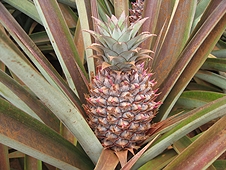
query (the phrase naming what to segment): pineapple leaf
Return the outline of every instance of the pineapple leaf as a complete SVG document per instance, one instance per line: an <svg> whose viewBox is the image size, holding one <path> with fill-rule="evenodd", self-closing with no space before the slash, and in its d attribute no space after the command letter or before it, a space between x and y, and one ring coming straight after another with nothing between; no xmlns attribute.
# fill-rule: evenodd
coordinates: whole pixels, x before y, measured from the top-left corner
<svg viewBox="0 0 226 170"><path fill-rule="evenodd" d="M136 48L137 47L144 41L148 38L152 36L154 36L154 35L147 32L142 32L142 33L135 37L131 39L127 42L128 46L128 49L131 50Z"/></svg>
<svg viewBox="0 0 226 170"><path fill-rule="evenodd" d="M165 4L172 5L169 2L165 3L165 1L161 0L156 1L152 0L146 0L144 4L143 14L142 14L144 18L147 17L149 17L148 18L142 26L140 30L140 32L146 32L155 33L158 35L159 35L158 32L155 31L157 23L158 24L160 24L161 20L162 21L164 20L161 18L159 18L161 14L165 14L165 12L166 10L159 11L164 8L161 7ZM151 39L147 40L142 43L140 47L146 49L151 49L152 37ZM166 14L165 16L167 16ZM170 16L169 14L168 16ZM164 19L165 21L165 18Z"/></svg>
<svg viewBox="0 0 226 170"><path fill-rule="evenodd" d="M184 89L195 74L204 62L214 46L224 30L225 29L226 19L225 17L223 17L225 13L226 5L222 2L223 3L218 5L219 9L220 10L213 11L217 13L211 15L215 20L219 20L221 18L217 25L217 21L210 20L206 21L211 23L205 27L201 27L206 30L204 31L200 30L200 35L196 35L196 38L200 39L198 40L192 40L181 55L182 57L174 68L170 73L170 77L165 80L164 86L161 90L163 93L160 94L158 98L164 99L167 96L167 99L164 101L165 105L160 109L157 120L161 117L164 119L166 118L172 108L172 105L174 105L176 101ZM185 69L178 80L175 76L176 76L176 72L180 72L182 68L184 68L185 63L182 62L184 61L188 61L184 58L186 57L190 58L193 53L193 57L189 64ZM198 49L194 55L194 46L193 43L197 44L198 46L202 45ZM174 84L177 79L177 83L173 86L173 88L168 95L165 93L169 92L170 86ZM210 32L208 31L212 28L213 29L214 27L215 32ZM207 38L205 33L204 32L206 31L209 33ZM202 36L206 37L205 41L200 37ZM170 81L171 85L168 84ZM186 80L183 78L186 77ZM215 27L213 26L216 25ZM179 67L181 68L176 68ZM173 71L176 70L178 71ZM162 115L164 114L165 116Z"/></svg>
<svg viewBox="0 0 226 170"><path fill-rule="evenodd" d="M98 40L100 40L100 39L104 41L107 46L105 47L107 48L112 49L112 44L118 43L117 42L114 38L105 36L100 36L102 37Z"/></svg>
<svg viewBox="0 0 226 170"><path fill-rule="evenodd" d="M187 160L194 163L193 169L225 167L224 162L217 161L211 165L225 150L225 143L224 128L226 103L225 88L225 64L224 59L215 57L224 57L226 20L225 16L226 6L223 0L210 1L206 0L197 0L190 2L175 0L138 0L128 6L131 1L111 0L83 1L57 0L21 0L24 6L11 0L2 0L0 4L0 75L0 141L0 152L1 158L0 169L10 169L11 158L22 159L26 162L20 167L26 169L41 168L44 163L48 170L52 168L67 169L132 169L181 169L180 164L184 163L182 169L188 168ZM159 135L160 136L150 147L146 144ZM197 127L201 132L193 138L187 138L195 133ZM53 146L48 148L43 143ZM91 78L89 83L88 77L89 73ZM211 49L215 49L210 56ZM128 108L133 111L124 111ZM206 127L210 128L204 133ZM90 45L95 38L95 43ZM131 129L136 130L132 134ZM12 148L16 151L11 152Z"/></svg>
<svg viewBox="0 0 226 170"><path fill-rule="evenodd" d="M127 21L128 17L128 16L125 15L125 11L123 11L119 18L117 22L118 27L121 29L127 26L127 24L125 23L128 23L124 21Z"/></svg>
<svg viewBox="0 0 226 170"><path fill-rule="evenodd" d="M196 1L192 1L192 3L188 3L180 1L179 2L179 3L174 14L169 22L170 25L168 27L167 34L162 45L160 52L157 52L158 56L155 55L153 59L153 72L155 72L155 76L157 80L158 79L157 83L157 87L159 87L166 78L170 72L171 69L174 68L175 64L180 57L181 56L179 56L185 45L186 44L190 34L190 30L195 11L194 5L195 6L196 5ZM166 63L168 64L159 64L160 61ZM172 45L173 46L169 46L169 44L177 44L176 46ZM189 59L185 61L189 62ZM174 48L171 47L174 46Z"/></svg>
<svg viewBox="0 0 226 170"><path fill-rule="evenodd" d="M131 32L130 39L135 37L137 33L141 27L142 25L148 18L144 18L140 20L130 26L129 29L131 29Z"/></svg>
<svg viewBox="0 0 226 170"><path fill-rule="evenodd" d="M226 82L226 78L222 76L212 72L208 71L203 71L199 70L195 75L195 77L197 77L201 79L201 80L205 80L205 81L210 83L222 89L226 89L226 85L225 87Z"/></svg>
<svg viewBox="0 0 226 170"><path fill-rule="evenodd" d="M79 94L79 96L83 104L85 101L84 97L84 93L88 92L86 88L85 90L86 85L84 81L81 76L78 76L77 73L81 74L80 67L82 71L81 72L86 73L84 68L80 60L79 60L77 51L75 46L70 32L66 24L58 5L56 1L37 1L35 0L34 2L38 11L39 15L42 20L53 47L55 51L59 61L61 65L65 75L68 83L71 89ZM80 81L80 85L79 85L74 81L78 81L78 80ZM69 48L63 48L65 47L61 45L63 44ZM48 10L45 9L48 8ZM57 18L57 20L54 19ZM54 28L59 28L57 29Z"/></svg>
<svg viewBox="0 0 226 170"><path fill-rule="evenodd" d="M43 105L37 97L10 77L2 71L0 70L1 79L0 82L0 93L2 96L20 109L26 112L26 113L44 123L53 129L57 132L59 132L59 121L55 116L47 107Z"/></svg>
<svg viewBox="0 0 226 170"><path fill-rule="evenodd" d="M45 125L25 113L9 103L2 98L0 98L0 134L0 142L5 145L16 149L22 152L53 165L61 169L93 169L93 164L89 158L76 147L66 140L60 135ZM8 129L10 133L6 133L4 129ZM50 145L45 145L47 143Z"/></svg>
<svg viewBox="0 0 226 170"><path fill-rule="evenodd" d="M177 156L176 150L175 152L172 148L171 150L169 150L165 152L164 152L153 159L149 161L141 167L140 166L139 170L156 169L162 169Z"/></svg>
<svg viewBox="0 0 226 170"><path fill-rule="evenodd" d="M205 70L220 71L226 72L226 61L225 59L217 58L207 58L207 59L203 65L202 65L201 69Z"/></svg>
<svg viewBox="0 0 226 170"><path fill-rule="evenodd" d="M225 146L226 136L224 132L225 132L226 128L224 125L226 120L226 115L219 120L211 127L199 137L196 141L186 148L187 149L176 158L178 159L173 160L169 165L164 168L165 170L174 169L182 169L182 167L188 167L191 169L205 169L209 167L218 157L226 151L226 144ZM192 165L187 162L193 162ZM193 152L194 153L195 151L196 155L194 156ZM205 157L205 159L202 158ZM214 147L211 146L216 146Z"/></svg>
<svg viewBox="0 0 226 170"><path fill-rule="evenodd" d="M120 18L121 15L123 14L124 16L124 13L126 17L127 16L129 15L129 9L128 11L129 5L129 1L127 0L121 1L123 0L115 0L113 1L114 5L115 16L118 18Z"/></svg>
<svg viewBox="0 0 226 170"><path fill-rule="evenodd" d="M122 34L121 35L118 39L119 42L128 42L130 39L131 30L126 28L125 27L126 31L123 30L122 32L124 33Z"/></svg>
<svg viewBox="0 0 226 170"><path fill-rule="evenodd" d="M91 27L91 11L89 10L91 5L89 0L86 0L82 1L76 0L76 6L77 8L82 30L86 29L90 29ZM88 57L94 54L93 53L92 50L85 50L87 63L88 67L89 76L91 72L95 72L94 63L94 62L93 58ZM84 32L82 32L82 34L84 46L85 49L92 43L90 35ZM79 63L78 61L75 62ZM92 7L95 8L95 6Z"/></svg>
<svg viewBox="0 0 226 170"><path fill-rule="evenodd" d="M127 43L123 42L118 42L114 44L113 43L112 50L116 52L118 53L116 54L120 54L125 51L128 51L128 48Z"/></svg>
<svg viewBox="0 0 226 170"><path fill-rule="evenodd" d="M175 108L179 108L183 107L185 109L189 109L191 110L195 108L200 107L207 103L217 99L224 96L224 94L220 93L213 92L199 91L186 91L182 93L180 97L177 101L174 107Z"/></svg>
<svg viewBox="0 0 226 170"><path fill-rule="evenodd" d="M0 4L1 11L0 19L1 17L1 22L9 32L14 39L20 46L35 65L50 84L64 93L75 104L79 109L84 116L84 112L82 110L81 105L81 101L79 101L77 96L75 94L68 86L59 74L53 67L45 57L34 43L22 29L15 20L4 7ZM2 32L3 35L6 32ZM25 57L22 59L26 60ZM8 41L8 38L5 39Z"/></svg>
<svg viewBox="0 0 226 170"><path fill-rule="evenodd" d="M226 103L226 96L224 96L207 104L202 107L200 107L191 111L192 115L187 118L183 120L177 125L167 132L154 142L153 146L150 147L141 157L136 163L132 169L136 169L142 165L149 160L153 158L167 148L170 144L179 139L194 129L208 122L209 121L219 117L221 117L225 115Z"/></svg>
<svg viewBox="0 0 226 170"><path fill-rule="evenodd" d="M150 146L159 136L158 134L154 139L147 144L146 145L146 146L141 149L134 157L133 155L133 158L128 161L129 162L125 164L122 168L122 170L125 170L133 168L132 167L136 162L142 155Z"/></svg>
<svg viewBox="0 0 226 170"><path fill-rule="evenodd" d="M108 149L103 149L103 150L99 159L96 166L95 165L95 170L102 169L115 169L119 161L117 157L113 151Z"/></svg>
<svg viewBox="0 0 226 170"><path fill-rule="evenodd" d="M29 16L36 21L41 24L42 24L42 22L39 16L36 8L35 7L34 3L30 2L32 1L24 0L19 1L22 3L17 3L16 1L12 0L5 0L3 1L9 4L22 12Z"/></svg>
<svg viewBox="0 0 226 170"><path fill-rule="evenodd" d="M11 41L7 42L5 40L9 38L2 34L0 41L0 51L1 59L7 66L11 70L37 95L41 101L45 103L48 108L64 123L79 140L80 144L84 147L86 151L94 162L98 161L96 155L100 155L102 148L100 143L88 125L86 121L80 113L78 108L65 96L59 91L48 83L43 77L26 62L22 59L23 53L17 48L15 44L11 43Z"/></svg>

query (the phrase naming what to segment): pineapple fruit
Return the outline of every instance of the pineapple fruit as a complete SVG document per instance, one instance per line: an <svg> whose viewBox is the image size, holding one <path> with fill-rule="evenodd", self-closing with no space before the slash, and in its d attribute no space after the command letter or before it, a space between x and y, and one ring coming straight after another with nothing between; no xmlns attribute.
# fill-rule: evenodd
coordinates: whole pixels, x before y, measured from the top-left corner
<svg viewBox="0 0 226 170"><path fill-rule="evenodd" d="M87 30L98 42L91 45L90 48L98 53L92 57L98 58L101 63L96 75L91 78L90 89L90 94L86 96L87 103L83 106L88 116L88 120L89 124L100 141L104 148L111 149L117 152L128 150L133 152L133 149L138 149L140 144L147 139L148 135L147 133L151 126L151 121L155 115L160 102L155 101L157 96L156 91L152 89L156 82L154 80L150 80L152 74L147 71L144 67L144 61L150 59L149 53L153 51L139 48L138 45L153 35L148 32L143 32L137 35L138 31L147 18L141 19L129 25L128 19L123 12L118 20L115 16L108 17L108 22L104 23L98 19L94 18L98 32Z"/></svg>
<svg viewBox="0 0 226 170"><path fill-rule="evenodd" d="M132 6L131 5L132 9L129 9L130 14L129 19L131 23L132 23L138 20L139 19L141 19L144 6L144 0L136 0L136 2L132 3L131 2Z"/></svg>

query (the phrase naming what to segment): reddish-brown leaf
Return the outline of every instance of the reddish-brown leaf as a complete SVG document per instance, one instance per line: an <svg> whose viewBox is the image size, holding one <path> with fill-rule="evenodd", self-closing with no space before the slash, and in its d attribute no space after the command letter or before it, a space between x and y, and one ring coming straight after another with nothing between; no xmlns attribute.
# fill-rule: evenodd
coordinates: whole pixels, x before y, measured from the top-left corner
<svg viewBox="0 0 226 170"><path fill-rule="evenodd" d="M119 160L115 154L114 155L114 151L107 149L103 149L100 157L99 158L99 159L95 168L95 170L114 170L117 165L119 161Z"/></svg>

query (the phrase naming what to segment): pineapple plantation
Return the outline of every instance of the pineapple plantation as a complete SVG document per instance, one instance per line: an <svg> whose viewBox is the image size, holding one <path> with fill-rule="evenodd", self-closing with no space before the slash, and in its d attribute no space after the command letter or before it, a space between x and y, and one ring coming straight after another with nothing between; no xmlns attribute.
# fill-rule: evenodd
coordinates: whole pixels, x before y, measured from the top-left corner
<svg viewBox="0 0 226 170"><path fill-rule="evenodd" d="M186 169L225 169L226 133L225 121L226 97L226 63L225 56L226 3L222 0L211 1L207 0L194 1L142 0L133 1L109 0L72 0L21 0L20 4L12 0L2 0L0 4L0 67L0 169L38 169L44 170L61 169L65 170L84 169L138 169L142 170L151 169L177 170Z"/></svg>

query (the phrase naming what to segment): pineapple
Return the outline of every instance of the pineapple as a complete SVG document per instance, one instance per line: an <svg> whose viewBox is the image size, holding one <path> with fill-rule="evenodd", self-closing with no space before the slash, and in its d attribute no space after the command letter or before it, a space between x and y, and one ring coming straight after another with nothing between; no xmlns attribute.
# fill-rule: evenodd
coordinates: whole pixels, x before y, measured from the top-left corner
<svg viewBox="0 0 226 170"><path fill-rule="evenodd" d="M131 23L132 23L138 20L139 19L141 19L144 6L144 0L136 0L136 2L130 4L132 4L132 9L129 9L130 14L129 19Z"/></svg>
<svg viewBox="0 0 226 170"><path fill-rule="evenodd" d="M87 103L83 106L88 116L88 120L89 124L100 141L104 148L113 149L115 152L128 150L132 152L134 149L138 149L140 144L148 137L147 133L151 126L151 121L155 115L160 103L155 101L157 95L155 90L152 89L156 82L154 80L150 80L152 74L145 69L143 60L147 60L151 57L147 54L153 51L139 48L138 45L153 35L147 32L136 35L139 29L147 18L141 19L130 25L128 25L128 19L123 12L118 20L115 16L111 16L106 23L94 18L97 25L98 33L90 30L86 30L100 43L94 43L89 47L97 52L97 55L92 56L100 60L100 66L97 70L97 74L91 78L90 89L90 94L86 96Z"/></svg>

